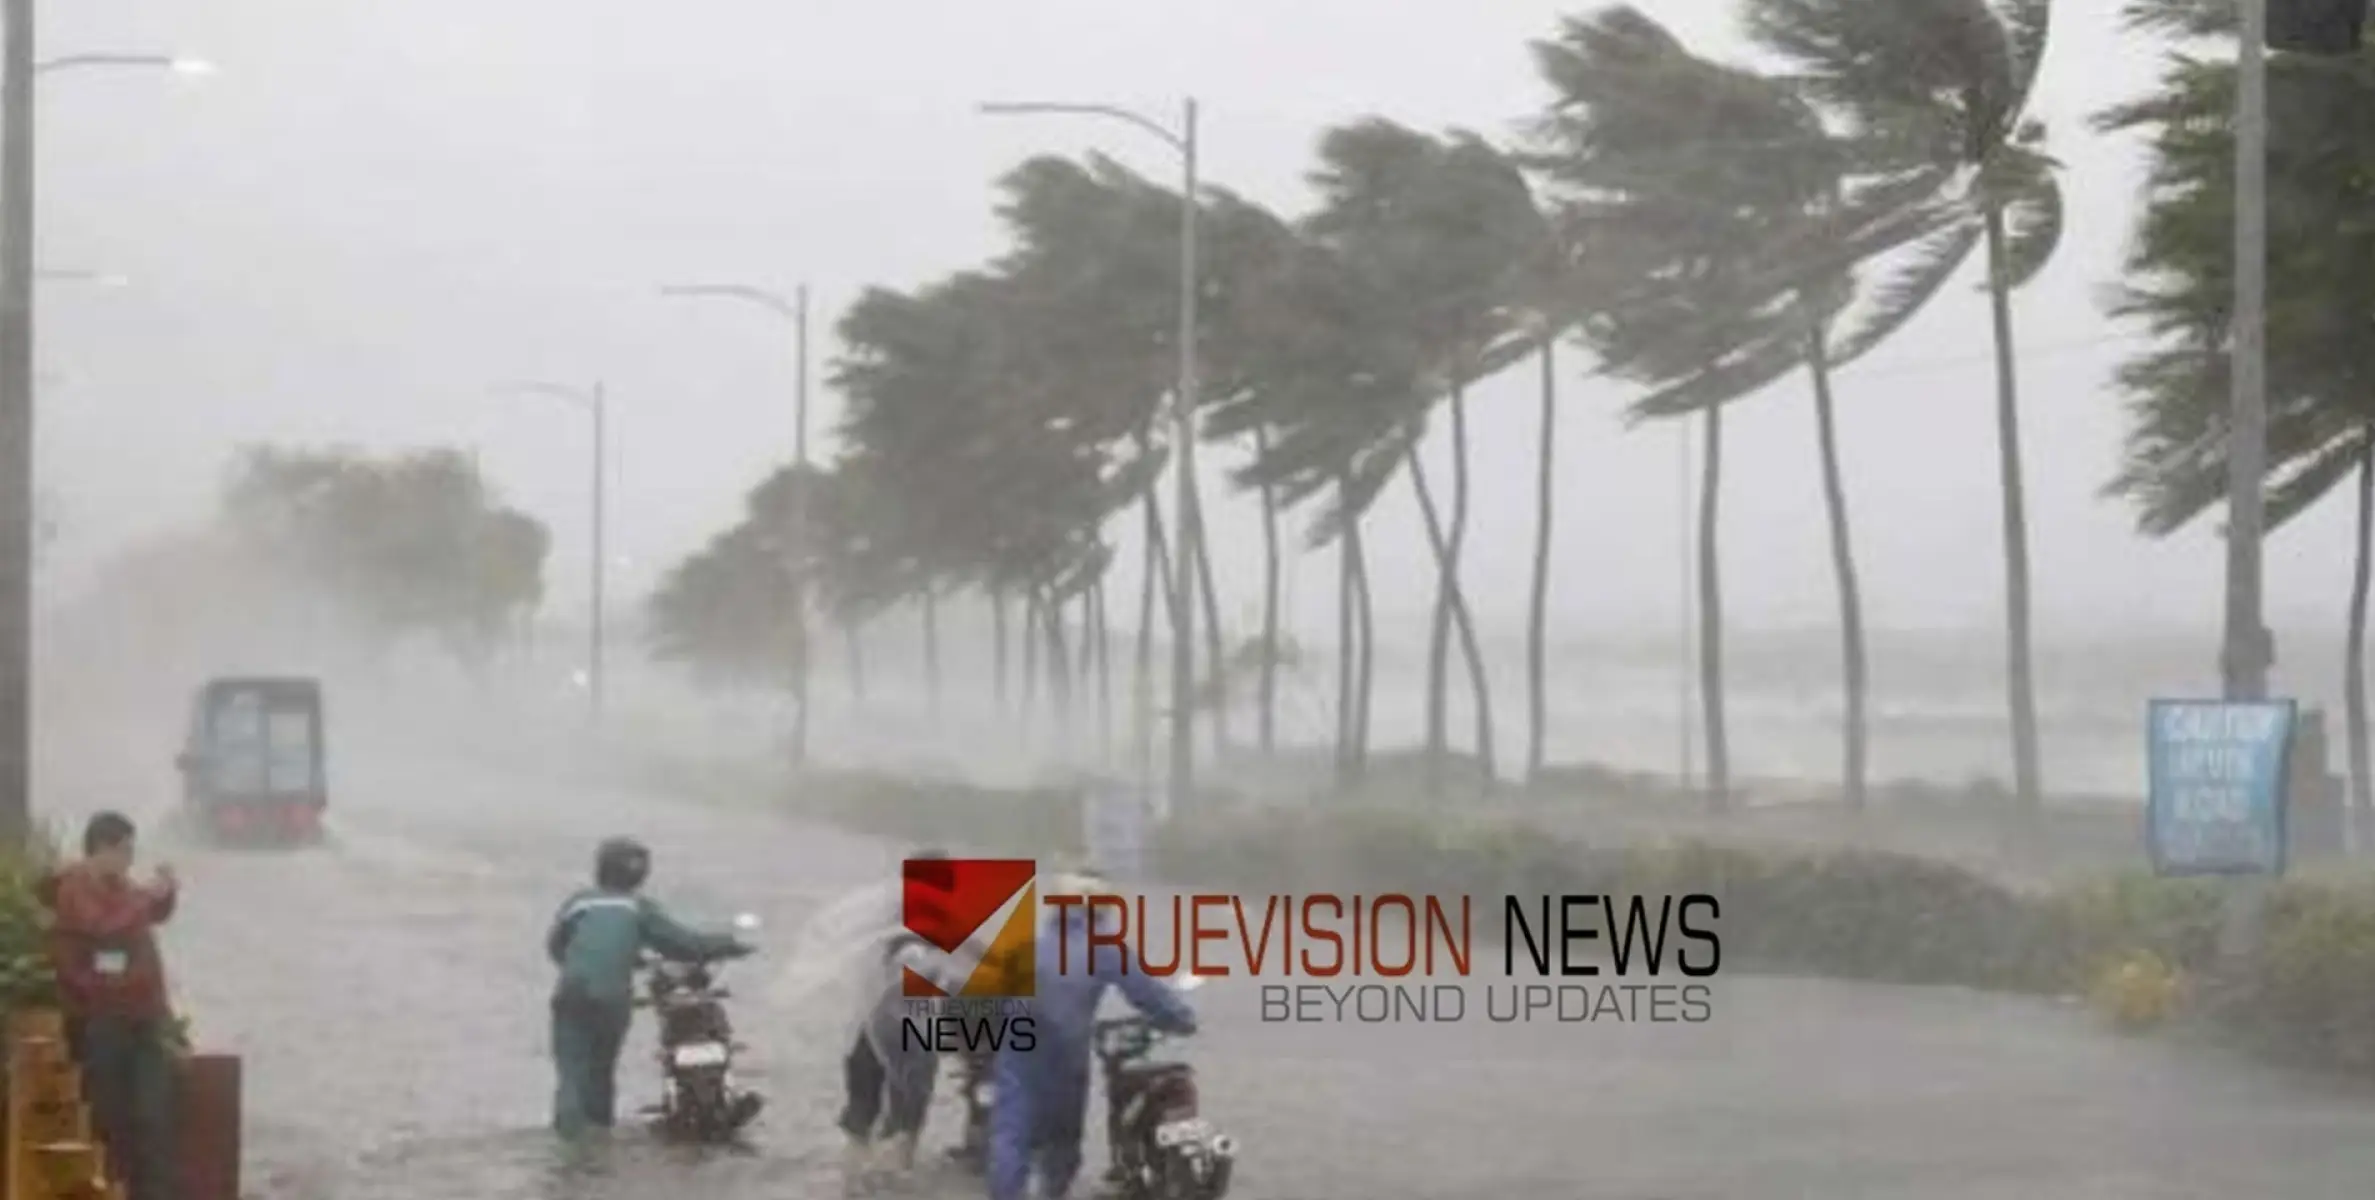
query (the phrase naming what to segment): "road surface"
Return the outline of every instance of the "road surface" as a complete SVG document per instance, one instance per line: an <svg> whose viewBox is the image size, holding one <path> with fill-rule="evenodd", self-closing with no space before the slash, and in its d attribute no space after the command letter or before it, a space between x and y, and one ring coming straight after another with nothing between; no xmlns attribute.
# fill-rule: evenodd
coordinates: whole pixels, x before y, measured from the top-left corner
<svg viewBox="0 0 2375 1200"><path fill-rule="evenodd" d="M1578 1200L1582 1198L1921 1197L1981 1200L2366 1196L2375 1175L2375 1095L2164 1042L2106 1036L2080 1011L2026 998L1729 976L1717 980L1708 1024L1306 1025L1264 1023L1249 985L1223 981L1198 996L1207 1031L1188 1051L1202 1067L1208 1113L1243 1141L1242 1200ZM338 844L317 852L277 855L177 849L187 897L167 949L200 1042L244 1055L248 1074L248 1189L263 1200L630 1200L834 1197L840 1012L787 999L763 960L735 968L757 1084L773 1098L751 1153L673 1152L629 1135L582 1161L564 1160L546 1133L543 925L604 834L633 831L657 849L655 892L688 917L752 911L783 932L846 890L890 879L900 847L775 818L369 750L343 744ZM631 1103L652 1093L646 1026L632 1045L621 1088ZM973 1196L963 1179L926 1179L923 1195ZM954 1114L945 1100L930 1141L945 1144Z"/></svg>

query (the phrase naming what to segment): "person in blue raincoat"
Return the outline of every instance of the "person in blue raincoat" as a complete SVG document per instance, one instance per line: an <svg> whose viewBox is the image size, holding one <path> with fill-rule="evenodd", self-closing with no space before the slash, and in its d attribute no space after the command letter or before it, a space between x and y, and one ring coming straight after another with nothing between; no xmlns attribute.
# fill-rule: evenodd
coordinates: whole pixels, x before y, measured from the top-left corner
<svg viewBox="0 0 2375 1200"><path fill-rule="evenodd" d="M1038 1177L1041 1196L1056 1200L1067 1196L1081 1164L1086 1112L1093 1071L1094 1020L1106 988L1113 987L1163 1031L1182 1034L1195 1032L1195 1013L1182 994L1164 980L1147 974L1124 948L1101 944L1089 953L1090 914L1085 905L1062 908L1042 926L1037 940L1036 995L1027 1004L1036 1024L1034 1044L1026 1051L1011 1043L998 1052L993 1075L996 1101L991 1117L988 1176L989 1200L1023 1200L1033 1174ZM1104 891L1091 877L1072 880L1063 894L1087 894Z"/></svg>
<svg viewBox="0 0 2375 1200"><path fill-rule="evenodd" d="M605 841L597 851L595 886L573 894L556 914L547 936L547 951L560 973L551 1001L551 1046L557 1078L552 1125L565 1138L614 1124L616 1067L631 1020L633 975L645 950L679 961L713 960L745 956L751 949L731 936L699 933L680 924L640 890L650 870L650 851L630 838Z"/></svg>

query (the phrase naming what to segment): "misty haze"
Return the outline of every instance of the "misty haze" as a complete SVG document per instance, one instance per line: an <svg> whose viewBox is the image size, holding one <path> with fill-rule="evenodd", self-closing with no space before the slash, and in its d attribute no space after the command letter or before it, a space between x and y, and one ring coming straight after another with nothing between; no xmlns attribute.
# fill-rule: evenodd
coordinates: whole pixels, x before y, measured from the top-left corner
<svg viewBox="0 0 2375 1200"><path fill-rule="evenodd" d="M2357 0L1758 0L784 4L0 0L0 478L0 699L0 1011L9 1018L10 1188L145 1200L1022 1195L1017 1181L1128 1200L2364 1196L2375 1107L2375 791L2363 668L2375 506L2374 273L2375 56ZM1226 910L1209 975L1118 982L1050 973L1077 895L1172 899L1110 944L1127 974ZM1038 1020L1047 1050L972 1047L975 1013L894 1054L882 1015L987 996L984 1021ZM1363 931L1341 974L1256 950L1264 912L1310 936L1314 897ZM1666 934L1675 911L1712 913L1706 973L1632 955L1626 912ZM1605 925L1505 956L1504 909ZM993 903L944 881L939 858L1017 873ZM1382 956L1441 934L1462 952L1405 976ZM1394 917L1473 899L1474 938ZM925 884L978 929L927 931Z"/></svg>

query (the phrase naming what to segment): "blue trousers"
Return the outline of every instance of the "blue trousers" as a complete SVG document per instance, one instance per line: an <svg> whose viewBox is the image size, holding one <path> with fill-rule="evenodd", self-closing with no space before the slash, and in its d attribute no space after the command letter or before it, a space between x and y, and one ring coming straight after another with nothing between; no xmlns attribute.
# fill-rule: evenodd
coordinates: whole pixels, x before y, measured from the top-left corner
<svg viewBox="0 0 2375 1200"><path fill-rule="evenodd" d="M551 1008L551 1050L557 1076L552 1125L561 1136L574 1138L592 1127L610 1127L615 1121L615 1075L633 1011L628 1006L596 1004L556 997Z"/></svg>
<svg viewBox="0 0 2375 1200"><path fill-rule="evenodd" d="M1065 1197L1080 1169L1090 1075L1088 1063L1060 1063L1052 1054L1000 1054L994 1072L995 1101L992 1112L987 1176L990 1200L1024 1200L1030 1179L1036 1172L1044 1198Z"/></svg>

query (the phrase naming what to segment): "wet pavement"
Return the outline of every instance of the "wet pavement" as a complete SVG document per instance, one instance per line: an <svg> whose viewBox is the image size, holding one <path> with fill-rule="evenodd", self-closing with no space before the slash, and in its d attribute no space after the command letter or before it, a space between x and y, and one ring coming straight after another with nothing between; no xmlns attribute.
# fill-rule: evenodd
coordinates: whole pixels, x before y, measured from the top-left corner
<svg viewBox="0 0 2375 1200"><path fill-rule="evenodd" d="M2375 1095L2166 1042L2109 1037L2074 1007L1951 990L1886 988L1728 976L1717 980L1707 1024L1494 1024L1471 1014L1462 1024L1265 1024L1251 983L1221 980L1198 995L1207 1030L1184 1050L1201 1067L1207 1113L1243 1143L1237 1196L1247 1200L1545 1200L1749 1197L2365 1197L2375 1175ZM661 1200L782 1200L840 1195L833 1131L843 1013L830 1000L797 1002L767 959L729 968L754 1083L772 1098L748 1151L673 1151L632 1132L567 1162L542 1129L550 1084L542 1004L550 980L540 941L552 908L584 875L595 839L628 830L657 850L656 894L689 919L755 912L781 937L847 890L890 879L900 847L753 812L544 781L482 765L443 768L347 745L335 845L292 855L173 849L188 897L167 949L199 1042L246 1058L248 1192L266 1200ZM655 1091L646 1024L639 1027L621 1079L623 1105ZM922 1195L978 1195L965 1179L926 1178ZM947 1144L956 1112L945 1098L926 1143Z"/></svg>

